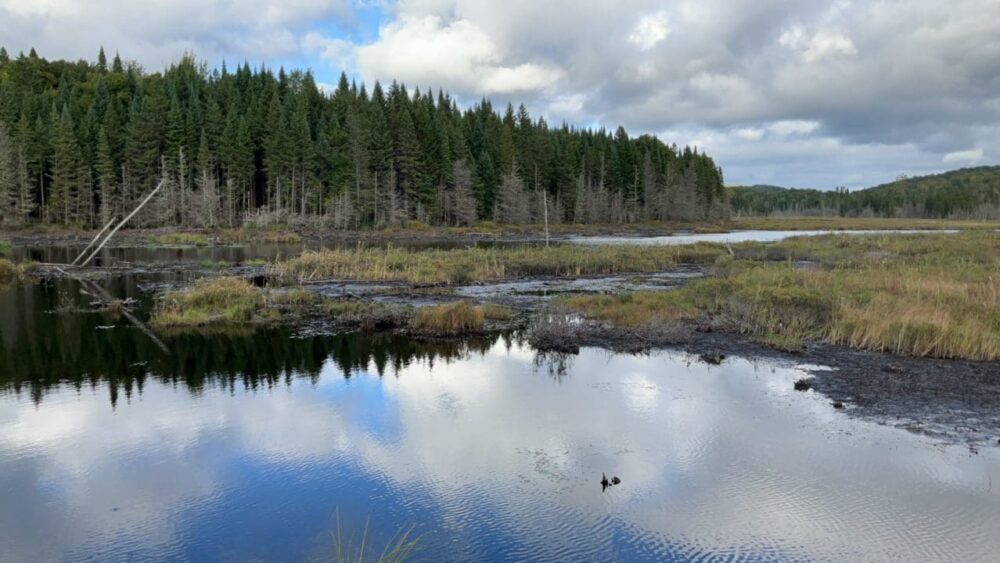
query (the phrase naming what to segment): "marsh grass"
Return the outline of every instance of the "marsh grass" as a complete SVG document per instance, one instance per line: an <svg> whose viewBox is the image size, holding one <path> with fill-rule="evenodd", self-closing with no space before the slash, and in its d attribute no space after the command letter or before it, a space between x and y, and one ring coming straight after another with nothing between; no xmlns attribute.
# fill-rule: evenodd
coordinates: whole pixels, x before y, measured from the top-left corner
<svg viewBox="0 0 1000 563"><path fill-rule="evenodd" d="M482 308L463 302L456 302L442 305L421 307L415 314L410 324L412 330L419 333L442 336L454 336L479 333L483 331L486 317Z"/></svg>
<svg viewBox="0 0 1000 563"><path fill-rule="evenodd" d="M209 240L207 235L202 233L180 232L150 235L146 241L152 244L169 245L194 246L205 246L209 244Z"/></svg>
<svg viewBox="0 0 1000 563"><path fill-rule="evenodd" d="M332 535L334 546L334 558L337 563L401 563L411 560L418 549L419 538L413 538L413 527L400 530L385 543L380 551L373 547L369 538L370 520L366 520L360 539L356 544L354 538L345 538L341 525L338 510L336 532Z"/></svg>
<svg viewBox="0 0 1000 563"><path fill-rule="evenodd" d="M287 230L281 230L262 228L252 228L244 227L237 229L223 229L218 232L218 237L220 241L230 244L235 243L266 243L289 244L298 243L302 242L303 237L295 231Z"/></svg>
<svg viewBox="0 0 1000 563"><path fill-rule="evenodd" d="M222 324L236 325L254 322L262 323L281 321L288 313L303 314L319 309L321 299L316 294L301 288L285 290L262 290L244 279L235 277L221 277L197 281L192 287L166 293L156 307L150 320L153 325L159 327L197 327Z"/></svg>
<svg viewBox="0 0 1000 563"><path fill-rule="evenodd" d="M501 305L489 303L485 303L478 306L478 307L483 313L485 319L492 321L510 321L516 316L517 312L513 309Z"/></svg>
<svg viewBox="0 0 1000 563"><path fill-rule="evenodd" d="M993 229L1000 227L1000 221L932 219L841 217L741 217L732 219L730 223L731 228L741 230L863 230L956 229L960 230Z"/></svg>
<svg viewBox="0 0 1000 563"><path fill-rule="evenodd" d="M703 312L726 326L781 349L799 349L808 340L820 340L876 351L917 356L1000 361L1000 233L982 231L935 235L854 237L841 236L800 238L773 245L745 245L735 252L744 259L720 259L715 266L716 276L694 281L676 291L642 292L626 296L579 296L561 300L565 306L593 318L628 327L668 322ZM812 268L795 267L791 259L815 261ZM744 258L749 255L759 256L755 261Z"/></svg>
<svg viewBox="0 0 1000 563"><path fill-rule="evenodd" d="M686 292L676 291L650 291L620 294L578 295L557 298L554 303L580 313L587 317L609 323L616 326L633 328L674 322L695 317L700 313Z"/></svg>
<svg viewBox="0 0 1000 563"><path fill-rule="evenodd" d="M572 277L621 273L643 273L664 271L682 262L697 262L710 263L725 249L698 244L690 247L670 247L616 246L586 247L566 245L553 247L527 246L504 248L489 248L473 247L462 249L409 251L396 248L374 248L361 246L347 250L329 249L316 252L307 252L296 258L276 264L271 268L270 275L292 281L304 281L330 279L364 281L395 281L416 284L458 284L528 277Z"/></svg>
<svg viewBox="0 0 1000 563"><path fill-rule="evenodd" d="M37 264L32 262L15 263L7 259L0 258L0 285L4 285L16 282L22 281L34 271L37 269Z"/></svg>
<svg viewBox="0 0 1000 563"><path fill-rule="evenodd" d="M200 326L218 323L243 323L252 321L256 313L265 306L265 296L261 291L246 280L239 278L224 277L198 281L191 287L182 290L168 292L157 306L150 320L151 324L161 327Z"/></svg>

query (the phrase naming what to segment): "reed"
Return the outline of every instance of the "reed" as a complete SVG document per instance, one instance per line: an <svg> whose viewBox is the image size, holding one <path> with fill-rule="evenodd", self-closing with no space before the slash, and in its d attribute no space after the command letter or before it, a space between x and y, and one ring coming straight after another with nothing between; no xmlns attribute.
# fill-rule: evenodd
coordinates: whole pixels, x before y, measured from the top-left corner
<svg viewBox="0 0 1000 563"><path fill-rule="evenodd" d="M709 263L726 250L720 247L701 245L690 247L670 247L614 246L586 247L566 245L553 247L525 246L502 248L471 247L462 249L409 251L397 248L375 248L362 246L346 250L330 249L317 252L307 252L296 258L275 264L269 271L272 276L292 282L318 280L391 281L415 284L458 284L530 277L575 277L589 275L660 272L674 267L681 262Z"/></svg>
<svg viewBox="0 0 1000 563"><path fill-rule="evenodd" d="M630 296L579 296L562 300L562 304L589 317L627 327L673 322L702 314L731 329L781 347L795 348L812 339L864 349L913 356L1000 361L1000 234L986 231L909 237L807 237L764 248L754 247L760 254L757 260L721 260L715 277L694 281L679 290L637 293ZM791 261L792 256L815 261L806 268ZM746 257L749 246L736 251ZM781 263L773 260L782 255L789 259Z"/></svg>

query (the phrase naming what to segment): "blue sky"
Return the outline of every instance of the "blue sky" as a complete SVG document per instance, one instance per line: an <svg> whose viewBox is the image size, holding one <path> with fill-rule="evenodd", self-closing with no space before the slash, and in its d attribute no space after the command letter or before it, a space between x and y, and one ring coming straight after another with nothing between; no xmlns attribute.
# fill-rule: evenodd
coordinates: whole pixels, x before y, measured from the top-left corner
<svg viewBox="0 0 1000 563"><path fill-rule="evenodd" d="M917 175L962 167L1000 163L1000 9L1000 0L759 0L752 2L715 0L506 0L502 3L477 0L149 0L0 0L0 40L12 53L34 47L46 58L93 58L101 45L155 72L188 51L214 66L222 62L312 69L319 83L334 84L342 69L362 82L401 80L409 86L444 88L466 103L487 96L497 105L524 102L533 115L582 127L623 125L633 134L650 133L680 145L697 145L716 158L730 183L765 183L814 188L862 187L888 181L901 174Z"/></svg>

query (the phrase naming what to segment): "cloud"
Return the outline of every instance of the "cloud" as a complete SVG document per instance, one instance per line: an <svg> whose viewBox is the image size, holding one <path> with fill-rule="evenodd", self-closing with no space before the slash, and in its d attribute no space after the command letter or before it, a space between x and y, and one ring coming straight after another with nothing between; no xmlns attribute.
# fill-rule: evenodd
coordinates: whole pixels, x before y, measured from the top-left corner
<svg viewBox="0 0 1000 563"><path fill-rule="evenodd" d="M15 52L35 47L40 54L49 58L93 59L101 45L109 52L119 51L123 57L157 70L179 58L186 51L193 51L217 65L224 57L272 63L302 54L300 38L317 20L349 25L354 17L350 0L287 0L280 3L266 0L154 0L139 2L124 0L42 0L27 2L16 0L0 0L0 41Z"/></svg>
<svg viewBox="0 0 1000 563"><path fill-rule="evenodd" d="M983 149L979 148L978 149L950 152L943 157L942 161L946 163L956 163L971 164L980 162L983 159L984 153Z"/></svg>
<svg viewBox="0 0 1000 563"><path fill-rule="evenodd" d="M849 56L857 53L856 47L850 38L838 32L826 30L820 30L808 37L803 29L798 26L792 26L784 31L779 38L780 44L794 51L799 52L804 62L809 63L817 62L842 56Z"/></svg>
<svg viewBox="0 0 1000 563"><path fill-rule="evenodd" d="M846 0L767 0L735 3L724 0L507 0L502 3L479 0L321 1L222 0L133 3L122 0L40 0L32 2L0 0L0 36L12 52L35 45L45 57L92 57L101 43L156 69L190 49L214 63L224 56L240 60L317 66L317 80L333 83L342 68L367 81L398 79L412 86L445 88L466 103L488 94L498 103L523 101L534 115L576 124L623 125L633 134L680 130L712 132L699 136L726 171L747 169L731 161L707 139L722 138L781 151L782 134L804 140L833 139L840 157L849 158L857 147L906 147L925 161L904 160L871 167L866 182L876 183L918 163L920 168L961 162L947 155L982 147L980 162L996 162L1000 155L993 147L1000 124L1000 51L995 22L1000 20L1000 0L853 2ZM845 169L810 160L830 179ZM783 130L780 123L810 123L808 129ZM816 177L787 175L788 184Z"/></svg>
<svg viewBox="0 0 1000 563"><path fill-rule="evenodd" d="M665 39L670 31L668 15L662 11L655 14L642 17L633 29L628 38L631 43L635 45L641 50L645 51L649 50Z"/></svg>
<svg viewBox="0 0 1000 563"><path fill-rule="evenodd" d="M471 95L540 90L549 86L559 79L562 72L530 61L506 66L503 49L475 23L462 19L447 22L434 14L418 17L405 17L380 28L378 41L356 48L357 62L366 80L399 80L405 83L427 84L456 90Z"/></svg>
<svg viewBox="0 0 1000 563"><path fill-rule="evenodd" d="M769 130L779 135L785 136L798 135L806 135L814 132L821 126L817 121L795 120L784 120L775 122L769 125Z"/></svg>

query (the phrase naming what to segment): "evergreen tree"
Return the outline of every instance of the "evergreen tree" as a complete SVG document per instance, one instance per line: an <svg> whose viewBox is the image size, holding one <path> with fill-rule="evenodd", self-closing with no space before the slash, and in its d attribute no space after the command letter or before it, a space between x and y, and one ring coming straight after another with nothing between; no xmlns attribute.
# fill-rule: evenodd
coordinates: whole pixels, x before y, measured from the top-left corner
<svg viewBox="0 0 1000 563"><path fill-rule="evenodd" d="M0 121L0 224L12 224L21 222L18 210L19 192L17 164L13 140L6 125Z"/></svg>
<svg viewBox="0 0 1000 563"><path fill-rule="evenodd" d="M707 155L663 144L654 137L630 138L624 129L578 131L566 125L551 129L544 119L533 119L523 105L506 104L499 114L487 98L464 110L446 92L416 89L412 94L395 82L386 93L378 82L369 90L342 75L332 96L323 96L309 72L253 69L247 64L212 72L188 55L161 73L148 73L116 54L109 65L102 48L95 63L48 61L33 53L12 60L0 55L0 120L8 125L9 148L2 202L5 221L95 224L126 213L163 178L167 192L139 216L137 225L239 225L245 221L308 221L342 228L373 227L410 220L467 225L482 217L520 223L543 220L547 209L549 221L620 222L648 219L709 218L725 217L728 207L721 171ZM912 212L949 213L957 195L909 203ZM846 195L832 202L834 208L850 212L852 199ZM982 205L970 199L964 206Z"/></svg>

